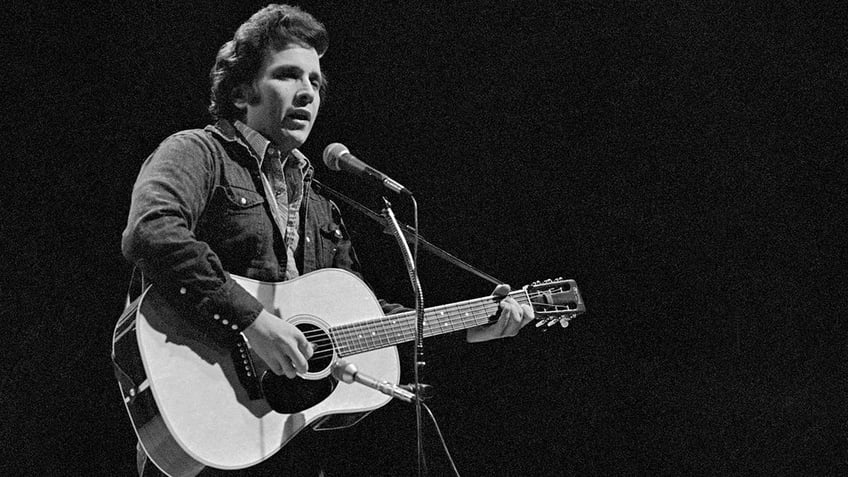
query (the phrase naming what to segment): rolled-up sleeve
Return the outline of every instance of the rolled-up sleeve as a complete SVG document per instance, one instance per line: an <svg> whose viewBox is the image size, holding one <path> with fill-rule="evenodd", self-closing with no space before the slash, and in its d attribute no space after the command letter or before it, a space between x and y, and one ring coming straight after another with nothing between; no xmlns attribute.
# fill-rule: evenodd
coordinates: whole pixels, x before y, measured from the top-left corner
<svg viewBox="0 0 848 477"><path fill-rule="evenodd" d="M262 310L262 305L231 278L223 268L218 257L208 244L196 238L195 228L214 190L217 168L214 149L202 130L181 132L166 139L144 163L134 186L127 226L122 235L122 251L126 259L138 265L157 290L179 309L185 317L218 342L224 345L233 342L241 331L252 323Z"/></svg>

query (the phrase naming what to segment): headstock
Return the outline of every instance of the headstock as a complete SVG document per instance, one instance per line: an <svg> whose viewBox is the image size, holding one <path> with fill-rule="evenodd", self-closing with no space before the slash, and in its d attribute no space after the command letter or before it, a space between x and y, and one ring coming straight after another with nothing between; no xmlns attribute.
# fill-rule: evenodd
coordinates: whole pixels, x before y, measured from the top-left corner
<svg viewBox="0 0 848 477"><path fill-rule="evenodd" d="M535 282L523 288L527 294L534 310L537 322L536 327L545 325L549 327L559 322L563 328L568 326L570 320L580 314L585 313L585 305L574 280L558 279Z"/></svg>

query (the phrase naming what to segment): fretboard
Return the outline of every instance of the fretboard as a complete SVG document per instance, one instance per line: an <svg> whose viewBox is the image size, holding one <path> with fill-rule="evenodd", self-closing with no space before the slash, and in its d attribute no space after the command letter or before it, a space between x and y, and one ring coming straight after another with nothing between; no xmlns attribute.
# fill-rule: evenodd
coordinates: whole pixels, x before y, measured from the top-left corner
<svg viewBox="0 0 848 477"><path fill-rule="evenodd" d="M408 311L354 323L350 323L334 327L329 330L338 354L342 357L397 345L405 342L414 341L416 333L416 311ZM424 338L462 330L489 323L498 310L499 299L494 297L485 297L472 300L424 309ZM530 299L523 289L509 294L520 304L530 304Z"/></svg>

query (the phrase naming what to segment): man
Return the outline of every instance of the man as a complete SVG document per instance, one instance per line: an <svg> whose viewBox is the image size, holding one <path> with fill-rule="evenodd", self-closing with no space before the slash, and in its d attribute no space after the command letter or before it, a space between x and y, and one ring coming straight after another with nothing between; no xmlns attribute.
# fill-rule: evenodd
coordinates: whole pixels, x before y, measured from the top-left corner
<svg viewBox="0 0 848 477"><path fill-rule="evenodd" d="M268 5L245 22L219 52L211 74L212 89L210 111L217 122L203 129L181 131L167 138L145 162L134 186L128 224L122 239L122 252L185 316L223 346L232 346L242 333L258 356L276 373L290 377L305 372L313 348L300 330L263 309L260 303L231 279L231 273L265 281L283 281L320 268L339 267L356 273L360 270L337 208L311 186L313 167L297 149L306 141L315 122L326 86L319 60L328 47L328 36L322 24L295 6ZM468 341L479 341L513 335L532 318L532 310L507 297L501 301L501 317L495 325L468 330ZM387 314L401 307L381 302Z"/></svg>

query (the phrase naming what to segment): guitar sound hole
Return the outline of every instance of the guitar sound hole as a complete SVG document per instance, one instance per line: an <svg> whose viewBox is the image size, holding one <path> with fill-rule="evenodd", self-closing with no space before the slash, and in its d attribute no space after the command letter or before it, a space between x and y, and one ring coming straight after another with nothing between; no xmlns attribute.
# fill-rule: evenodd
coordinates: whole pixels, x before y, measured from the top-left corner
<svg viewBox="0 0 848 477"><path fill-rule="evenodd" d="M308 360L308 373L317 373L322 371L329 367L333 361L333 347L330 338L324 330L314 325L306 323L296 325L313 345L313 354L312 358Z"/></svg>

